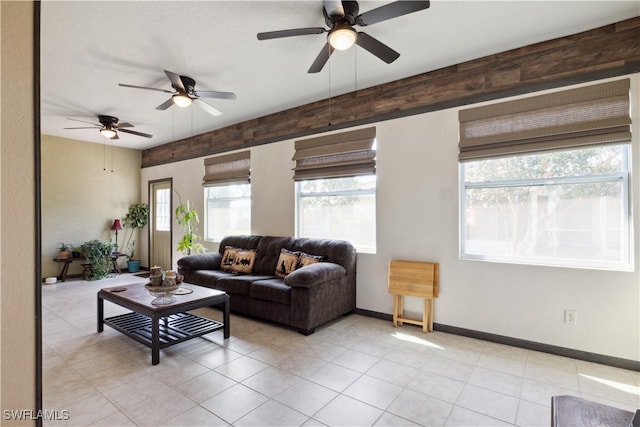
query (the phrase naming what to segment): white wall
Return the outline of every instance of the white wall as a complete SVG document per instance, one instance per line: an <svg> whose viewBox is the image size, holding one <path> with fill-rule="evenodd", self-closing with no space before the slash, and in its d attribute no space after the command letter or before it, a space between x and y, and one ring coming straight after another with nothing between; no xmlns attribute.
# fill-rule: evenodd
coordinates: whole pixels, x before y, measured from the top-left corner
<svg viewBox="0 0 640 427"><path fill-rule="evenodd" d="M393 311L392 297L387 292L387 268L390 258L440 262L440 296L435 303L435 322L448 325L633 360L640 360L640 279L638 271L638 256L634 255L636 272L616 272L503 264L459 260L458 255L458 167L457 156L458 108L377 123L377 253L358 255L358 308L389 314ZM291 163L294 147L292 139L252 148L252 231L256 234L287 235L294 233L294 202ZM203 190L200 184L203 172L202 158L164 166L142 169L142 185L146 188L148 180L173 176L175 187L193 201L198 201L202 213ZM632 145L633 171L639 168L639 92L638 75L632 77L633 132L634 138ZM563 324L564 309L578 310L577 326ZM634 223L638 224L639 185L632 184ZM407 311L421 312L420 300L410 298L406 304ZM634 230L634 245L638 247L638 232ZM180 236L174 232L174 242Z"/></svg>

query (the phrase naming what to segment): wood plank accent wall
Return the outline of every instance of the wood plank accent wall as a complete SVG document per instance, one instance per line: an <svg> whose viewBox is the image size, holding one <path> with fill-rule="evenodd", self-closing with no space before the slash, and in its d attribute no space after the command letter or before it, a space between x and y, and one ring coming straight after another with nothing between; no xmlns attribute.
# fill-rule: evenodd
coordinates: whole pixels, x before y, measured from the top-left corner
<svg viewBox="0 0 640 427"><path fill-rule="evenodd" d="M547 89L640 72L640 17L630 19L584 32L496 54L448 67L279 112L145 150L142 154L142 167L149 167L318 133L454 107Z"/></svg>

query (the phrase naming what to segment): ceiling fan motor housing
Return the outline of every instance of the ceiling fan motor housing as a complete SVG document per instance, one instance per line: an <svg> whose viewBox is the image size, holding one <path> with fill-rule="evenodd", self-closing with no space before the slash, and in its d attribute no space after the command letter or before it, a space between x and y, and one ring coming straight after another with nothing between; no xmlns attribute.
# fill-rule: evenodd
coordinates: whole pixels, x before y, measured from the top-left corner
<svg viewBox="0 0 640 427"><path fill-rule="evenodd" d="M343 8L344 12L344 16L336 15L329 16L325 8L322 9L325 20L326 25L331 28L341 24L346 24L350 26L356 25L357 18L359 13L359 6L357 1L342 1Z"/></svg>
<svg viewBox="0 0 640 427"><path fill-rule="evenodd" d="M117 126L119 120L117 117L106 115L99 115L98 118L100 123L106 127L113 127Z"/></svg>
<svg viewBox="0 0 640 427"><path fill-rule="evenodd" d="M189 94L193 94L195 90L195 86L196 84L195 80L187 76L180 76L180 78L187 93ZM180 91L180 90L181 89L173 87L177 90Z"/></svg>

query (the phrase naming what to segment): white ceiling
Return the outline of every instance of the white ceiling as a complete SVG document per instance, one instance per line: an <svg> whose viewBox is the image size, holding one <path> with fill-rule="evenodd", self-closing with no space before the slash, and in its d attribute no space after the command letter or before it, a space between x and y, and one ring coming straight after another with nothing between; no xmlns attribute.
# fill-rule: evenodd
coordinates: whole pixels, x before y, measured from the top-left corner
<svg viewBox="0 0 640 427"><path fill-rule="evenodd" d="M113 146L144 149L344 93L426 72L514 48L594 28L640 15L640 0L622 1L603 0L571 1L480 1L432 0L429 9L359 29L377 38L400 53L400 58L389 65L358 47L345 52L335 52L319 74L308 74L307 70L326 41L324 34L258 41L255 35L260 32L306 27L325 27L321 0L287 1L59 1L44 0L41 13L41 89L42 133L97 143L106 142L97 130L67 130L63 128L85 126L68 118L97 123L97 114L111 115L136 126L131 129L154 135L149 139L123 133ZM196 79L196 89L236 92L238 100L205 99L224 114L214 117L195 105L183 110L174 106L162 112L154 109L170 97L167 93L120 87L121 83L172 90L163 69ZM389 2L364 0L360 2L360 14Z"/></svg>

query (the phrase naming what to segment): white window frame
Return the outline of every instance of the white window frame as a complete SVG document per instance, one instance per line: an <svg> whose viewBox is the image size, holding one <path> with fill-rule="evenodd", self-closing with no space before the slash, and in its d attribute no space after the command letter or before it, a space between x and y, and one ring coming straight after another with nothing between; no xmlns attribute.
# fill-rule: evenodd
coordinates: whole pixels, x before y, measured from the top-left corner
<svg viewBox="0 0 640 427"><path fill-rule="evenodd" d="M374 200L376 199L377 185L377 178L375 174L366 176L374 177L375 187L368 189L334 190L319 192L313 192L305 193L300 190L305 181L296 181L295 186L296 199L295 220L295 229L296 237L314 237L338 239L350 241L354 246L358 252L365 253L376 253L377 243L377 239L374 239L374 243L373 247L362 245L347 236L306 236L302 233L301 226L301 212L302 200L306 197L337 197L360 196L373 196ZM374 228L373 232L376 233L377 225L377 214L374 207ZM336 177L334 178L323 178L326 180L339 179L345 177Z"/></svg>
<svg viewBox="0 0 640 427"><path fill-rule="evenodd" d="M209 208L209 200L215 200L221 202L248 201L249 203L248 209L249 221L249 230L245 230L240 233L245 234L251 234L251 204L252 200L251 193L251 183L231 183L226 185L204 187L205 224L205 233L204 240L210 242L220 242L226 235L233 234L239 234L235 231L232 232L228 231L223 232L221 236L209 236L209 221L215 221L215 220L210 213ZM249 196L231 197L209 197L209 190L215 188L236 186L239 185L248 186L249 192Z"/></svg>
<svg viewBox="0 0 640 427"><path fill-rule="evenodd" d="M465 182L465 162L459 163L459 190L460 194L459 231L459 259L482 261L546 266L623 271L634 271L633 245L634 241L631 231L633 227L633 218L631 207L630 181L631 177L631 144L622 144L623 152L623 170L618 172L599 175L573 176L533 179L517 179L475 182ZM570 259L543 257L506 256L482 255L467 253L466 247L467 233L467 201L466 190L472 189L516 187L526 187L565 184L607 183L608 182L622 182L621 210L622 220L621 238L624 245L622 249L621 260L617 262L603 260L598 262L575 259ZM575 150L587 149L590 147L583 147Z"/></svg>

